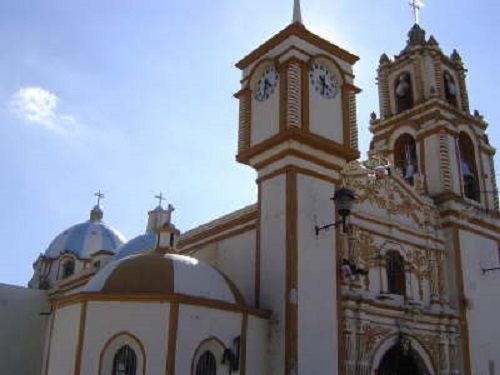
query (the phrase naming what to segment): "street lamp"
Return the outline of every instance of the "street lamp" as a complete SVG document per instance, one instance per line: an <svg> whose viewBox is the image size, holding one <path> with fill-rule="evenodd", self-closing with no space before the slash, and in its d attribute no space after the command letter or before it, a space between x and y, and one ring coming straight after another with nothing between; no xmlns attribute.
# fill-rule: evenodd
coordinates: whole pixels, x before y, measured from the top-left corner
<svg viewBox="0 0 500 375"><path fill-rule="evenodd" d="M344 187L343 187L335 191L334 196L330 199L334 201L337 212L341 219L341 221L325 225L320 227L316 225L314 229L317 237L322 230L327 230L332 227L336 227L342 223L342 227L343 233L347 233L347 218L350 214L355 196L353 191Z"/></svg>

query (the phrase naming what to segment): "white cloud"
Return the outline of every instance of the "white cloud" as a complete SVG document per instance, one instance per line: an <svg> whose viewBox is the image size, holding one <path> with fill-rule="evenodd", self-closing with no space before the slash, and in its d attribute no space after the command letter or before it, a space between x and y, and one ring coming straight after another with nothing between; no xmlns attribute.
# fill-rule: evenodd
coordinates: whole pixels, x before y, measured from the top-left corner
<svg viewBox="0 0 500 375"><path fill-rule="evenodd" d="M20 89L13 94L9 104L12 112L26 121L41 125L50 130L66 133L76 129L77 121L73 116L67 114L63 114L58 111L58 106L59 98L54 94L49 91L39 87L26 87Z"/></svg>

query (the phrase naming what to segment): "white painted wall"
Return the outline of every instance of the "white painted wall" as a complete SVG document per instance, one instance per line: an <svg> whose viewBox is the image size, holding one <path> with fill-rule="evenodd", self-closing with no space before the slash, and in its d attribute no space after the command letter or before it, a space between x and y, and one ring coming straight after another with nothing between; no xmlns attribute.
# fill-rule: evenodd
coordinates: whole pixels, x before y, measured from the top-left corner
<svg viewBox="0 0 500 375"><path fill-rule="evenodd" d="M270 331L268 339L269 361L269 374L282 374L284 370L285 340L285 296L286 292L285 279L286 264L285 257L286 242L285 244L286 222L285 202L286 196L286 178L283 174L261 182L261 216L260 220L261 240L261 286L260 307L266 309L273 310L270 326Z"/></svg>
<svg viewBox="0 0 500 375"><path fill-rule="evenodd" d="M500 304L500 295L499 291L500 279L500 271L494 271L483 274L480 266L487 267L500 266L498 246L497 242L466 231L460 231L460 242L462 262L462 267L464 274L464 290L465 296L471 304L467 314L469 328L472 374L489 374L489 361L494 361L496 372L500 371L500 360L499 356L500 344L500 324L498 324L498 308Z"/></svg>
<svg viewBox="0 0 500 375"><path fill-rule="evenodd" d="M334 239L335 229L325 232L321 232L317 238L314 229L314 225L322 225L335 222L334 207L330 199L335 189L334 185L308 176L298 175L298 266L299 270L298 279L298 335L299 339L298 354L298 374L326 374L337 368L338 349L337 330L336 259L336 251ZM319 346L317 338L321 338Z"/></svg>
<svg viewBox="0 0 500 375"><path fill-rule="evenodd" d="M268 325L268 321L254 316L248 316L247 335L246 367L246 375L267 375L267 347Z"/></svg>
<svg viewBox="0 0 500 375"><path fill-rule="evenodd" d="M169 322L169 303L110 302L89 302L87 309L87 321L83 346L81 374L98 374L99 359L101 351L106 343L113 335L125 331L135 336L143 345L146 352L146 375L164 374L166 364L167 342Z"/></svg>
<svg viewBox="0 0 500 375"><path fill-rule="evenodd" d="M194 356L199 345L205 340L209 338L214 337L221 341L227 347L232 347L233 340L241 334L242 313L224 311L197 306L179 305L179 315L176 351L176 368L175 373L178 375L186 375L191 374L191 367ZM151 372L151 375L160 373Z"/></svg>
<svg viewBox="0 0 500 375"><path fill-rule="evenodd" d="M42 366L43 348L48 316L39 314L51 311L48 303L46 293L43 291L5 284L0 284L0 365L2 374L16 374L29 375L40 374Z"/></svg>
<svg viewBox="0 0 500 375"><path fill-rule="evenodd" d="M51 333L50 348L48 363L48 375L65 375L74 373L74 369L76 357L76 352L80 322L81 304L73 304L55 310L53 329Z"/></svg>

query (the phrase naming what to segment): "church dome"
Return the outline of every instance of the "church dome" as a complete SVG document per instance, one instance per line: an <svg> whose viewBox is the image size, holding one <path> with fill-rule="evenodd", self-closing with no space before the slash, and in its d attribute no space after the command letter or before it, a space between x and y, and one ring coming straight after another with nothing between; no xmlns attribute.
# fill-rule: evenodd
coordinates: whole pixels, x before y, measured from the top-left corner
<svg viewBox="0 0 500 375"><path fill-rule="evenodd" d="M164 295L178 295L186 297L195 297L221 301L233 304L244 304L243 298L233 283L221 273L210 265L191 257L174 254L149 253L130 256L110 263L94 276L84 288L83 292L103 293L113 294L156 293Z"/></svg>
<svg viewBox="0 0 500 375"><path fill-rule="evenodd" d="M168 229L178 234L178 231L171 222L171 216L174 209L172 205L168 205L168 209L164 209L161 204L148 213L148 221L145 233L132 239L119 248L116 252L115 259L118 260L126 257L132 255L147 253L153 250L158 246L161 245L161 240L159 244L159 233Z"/></svg>
<svg viewBox="0 0 500 375"><path fill-rule="evenodd" d="M60 233L50 244L45 252L45 256L49 258L57 258L61 253L70 252L80 259L90 259L93 254L100 251L105 251L115 253L117 248L121 246L125 241L124 236L115 229L102 221L103 214L100 206L95 206L91 212L90 216L90 220L73 226Z"/></svg>
<svg viewBox="0 0 500 375"><path fill-rule="evenodd" d="M122 259L128 256L147 252L154 249L156 247L157 237L156 233L152 232L148 232L132 239L117 249L115 257L116 260Z"/></svg>

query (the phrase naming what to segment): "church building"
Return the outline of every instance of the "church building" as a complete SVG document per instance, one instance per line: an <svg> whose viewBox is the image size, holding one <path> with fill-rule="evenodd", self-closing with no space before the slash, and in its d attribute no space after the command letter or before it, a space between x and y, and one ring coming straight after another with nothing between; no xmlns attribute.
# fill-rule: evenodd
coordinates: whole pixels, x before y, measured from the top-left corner
<svg viewBox="0 0 500 375"><path fill-rule="evenodd" d="M241 88L234 95L239 103L237 161L256 170L258 193L255 203L183 233L174 225L173 206L164 206L161 194L158 207L149 212L146 232L128 241L105 221L99 195L88 220L64 230L36 260L29 289L0 285L2 305L0 328L9 339L10 347L0 350L0 359L6 374L79 375L395 375L500 375L500 327L495 310L500 307L500 212L494 165L495 150L487 137L488 124L478 111L470 112L466 77L467 69L457 51L443 52L437 40L415 23L400 51L392 58L382 53L377 71L379 111L371 115L368 126L372 136L367 160L359 160L356 96L360 91L352 70L359 57L310 31L302 21L299 0L295 0L292 23L238 61L236 67L241 70Z"/></svg>

